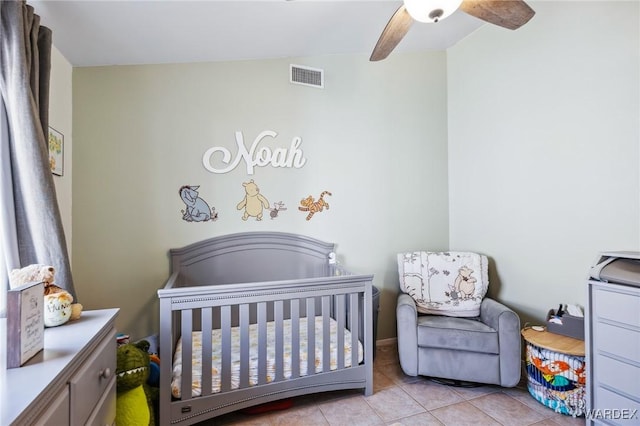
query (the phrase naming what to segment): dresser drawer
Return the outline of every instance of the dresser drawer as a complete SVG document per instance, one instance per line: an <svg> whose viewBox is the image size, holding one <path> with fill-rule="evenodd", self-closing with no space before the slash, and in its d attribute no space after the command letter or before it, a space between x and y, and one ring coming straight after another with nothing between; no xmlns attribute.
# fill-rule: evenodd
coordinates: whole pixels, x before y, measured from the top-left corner
<svg viewBox="0 0 640 426"><path fill-rule="evenodd" d="M605 409L609 409L615 412L616 416L615 417L610 414L606 420L605 418L606 424L625 425L638 425L640 413L640 403L611 391L607 389L600 388L595 396L595 407L603 411Z"/></svg>
<svg viewBox="0 0 640 426"><path fill-rule="evenodd" d="M631 293L601 289L594 290L594 312L598 320L606 320L613 321L635 327L640 327L640 296Z"/></svg>
<svg viewBox="0 0 640 426"><path fill-rule="evenodd" d="M597 355L595 361L598 365L598 369L594 378L595 383L605 385L610 388L631 395L640 395L640 367L633 365L602 355Z"/></svg>
<svg viewBox="0 0 640 426"><path fill-rule="evenodd" d="M46 411L34 424L36 426L63 425L67 425L70 423L69 414L70 416L69 407L69 395L68 388L65 387L60 390L60 394L58 396L50 405Z"/></svg>
<svg viewBox="0 0 640 426"><path fill-rule="evenodd" d="M112 384L116 368L116 348L117 344L115 336L115 330L112 330L98 346L91 356L73 377L70 382L70 403L72 419L72 425L81 424L85 424L90 415L99 401L107 390L108 386Z"/></svg>
<svg viewBox="0 0 640 426"><path fill-rule="evenodd" d="M116 413L116 380L114 375L111 381L101 399L88 420L86 425L107 426L111 426L115 425Z"/></svg>
<svg viewBox="0 0 640 426"><path fill-rule="evenodd" d="M598 350L602 351L625 358L629 360L636 360L640 359L640 332L626 328L604 323L598 323L594 325L595 329L594 338L598 339Z"/></svg>

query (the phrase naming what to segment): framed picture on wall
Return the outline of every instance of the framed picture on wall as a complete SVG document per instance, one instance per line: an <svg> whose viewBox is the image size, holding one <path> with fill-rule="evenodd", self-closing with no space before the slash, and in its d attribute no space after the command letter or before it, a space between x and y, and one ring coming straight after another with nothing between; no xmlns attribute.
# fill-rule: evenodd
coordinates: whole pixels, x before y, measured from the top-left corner
<svg viewBox="0 0 640 426"><path fill-rule="evenodd" d="M49 162L51 171L54 175L63 176L64 168L64 135L49 126L48 138L49 156Z"/></svg>

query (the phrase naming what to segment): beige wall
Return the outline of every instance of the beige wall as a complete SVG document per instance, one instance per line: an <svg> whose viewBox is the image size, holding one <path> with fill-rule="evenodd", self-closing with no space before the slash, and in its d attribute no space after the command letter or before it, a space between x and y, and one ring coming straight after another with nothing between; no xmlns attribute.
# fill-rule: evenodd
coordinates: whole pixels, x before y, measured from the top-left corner
<svg viewBox="0 0 640 426"><path fill-rule="evenodd" d="M367 56L335 56L232 63L76 68L73 77L74 150L73 213L74 280L81 301L87 309L120 306L119 330L140 338L158 329L156 292L168 277L168 250L213 236L242 231L270 230L300 233L336 243L340 262L356 272L376 274L374 285L382 289L378 338L395 336L395 300L398 287L395 253L421 247L445 249L448 245L446 98L446 57L444 52L397 56L381 63L369 63ZM301 169L258 168L251 177L243 164L227 174L212 174L202 166L202 155L211 146L224 146L235 153L234 131L242 131L248 144L263 130L275 130L279 137L261 144L273 148L286 147L299 135L307 162ZM254 179L270 203L283 200L288 208L275 219L243 221L236 206L244 196L243 182ZM220 213L217 222L187 223L181 219L180 186L200 184L199 195ZM325 69L325 90L289 84L289 63ZM324 190L331 190L330 210L316 214L309 223L297 208L300 198L312 194L315 198Z"/></svg>
<svg viewBox="0 0 640 426"><path fill-rule="evenodd" d="M563 303L584 303L586 298L586 279L589 267L601 250L640 250L640 108L640 21L639 2L535 2L536 16L524 27L514 32L487 25L448 51L450 244L452 249L479 250L492 257L495 262L490 293L517 309L525 321L542 321L548 309Z"/></svg>
<svg viewBox="0 0 640 426"><path fill-rule="evenodd" d="M63 176L54 175L53 178L69 253L72 251L72 156L72 66L54 46L52 50L51 61L52 61L50 81L49 116L49 126L55 129L64 135L64 169Z"/></svg>
<svg viewBox="0 0 640 426"><path fill-rule="evenodd" d="M121 306L119 329L139 337L157 330L156 289L162 285L168 274L167 249L216 235L247 230L279 230L303 233L337 243L342 261L353 269L377 274L375 284L383 289L378 338L395 336L396 252L413 249L453 249L482 251L493 259L490 294L516 308L525 321L541 321L547 309L561 302L584 303L586 273L599 250L640 249L639 104L639 15L637 2L536 2L537 17L515 33L486 25L445 53L397 55L374 65L361 56L344 56L233 63L91 68L74 68L73 93L74 172L73 239L74 276L81 301L89 308ZM241 183L250 179L240 167L227 175L212 175L200 165L202 153L212 145L233 147L233 133L240 129L248 140L266 128L280 132L273 146L286 146L294 135L302 137L307 164L300 170L259 169L253 177L271 202L284 200L290 208L275 220L241 222L235 205L242 197ZM221 213L219 222L189 225L181 220L178 188L185 184L201 185L200 194ZM319 90L290 85L286 79L289 62L326 69L326 89ZM331 209L306 223L296 208L300 196L326 189L332 190Z"/></svg>

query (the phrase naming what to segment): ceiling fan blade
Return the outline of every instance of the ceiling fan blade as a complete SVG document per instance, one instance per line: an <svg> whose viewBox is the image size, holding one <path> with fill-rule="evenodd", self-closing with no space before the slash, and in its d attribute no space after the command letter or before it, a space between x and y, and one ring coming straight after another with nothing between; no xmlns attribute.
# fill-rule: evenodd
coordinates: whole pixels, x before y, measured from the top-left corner
<svg viewBox="0 0 640 426"><path fill-rule="evenodd" d="M413 22L413 18L408 13L404 5L403 5L398 8L385 27L370 57L370 61L378 61L386 58L408 32Z"/></svg>
<svg viewBox="0 0 640 426"><path fill-rule="evenodd" d="M495 25L514 30L525 24L535 15L535 11L522 0L464 0L460 8L465 12L475 17Z"/></svg>

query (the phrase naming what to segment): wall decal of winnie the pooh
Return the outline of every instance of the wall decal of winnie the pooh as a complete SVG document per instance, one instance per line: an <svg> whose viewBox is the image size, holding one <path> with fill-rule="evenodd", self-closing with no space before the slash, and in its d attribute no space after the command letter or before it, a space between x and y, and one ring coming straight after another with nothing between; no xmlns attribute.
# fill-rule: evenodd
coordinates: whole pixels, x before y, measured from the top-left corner
<svg viewBox="0 0 640 426"><path fill-rule="evenodd" d="M246 221L249 217L255 217L258 221L262 220L263 213L263 209L268 209L270 205L267 199L259 192L260 190L253 180L242 184L245 189L245 198L237 205L237 209L240 210L244 209L244 213L241 219Z"/></svg>

